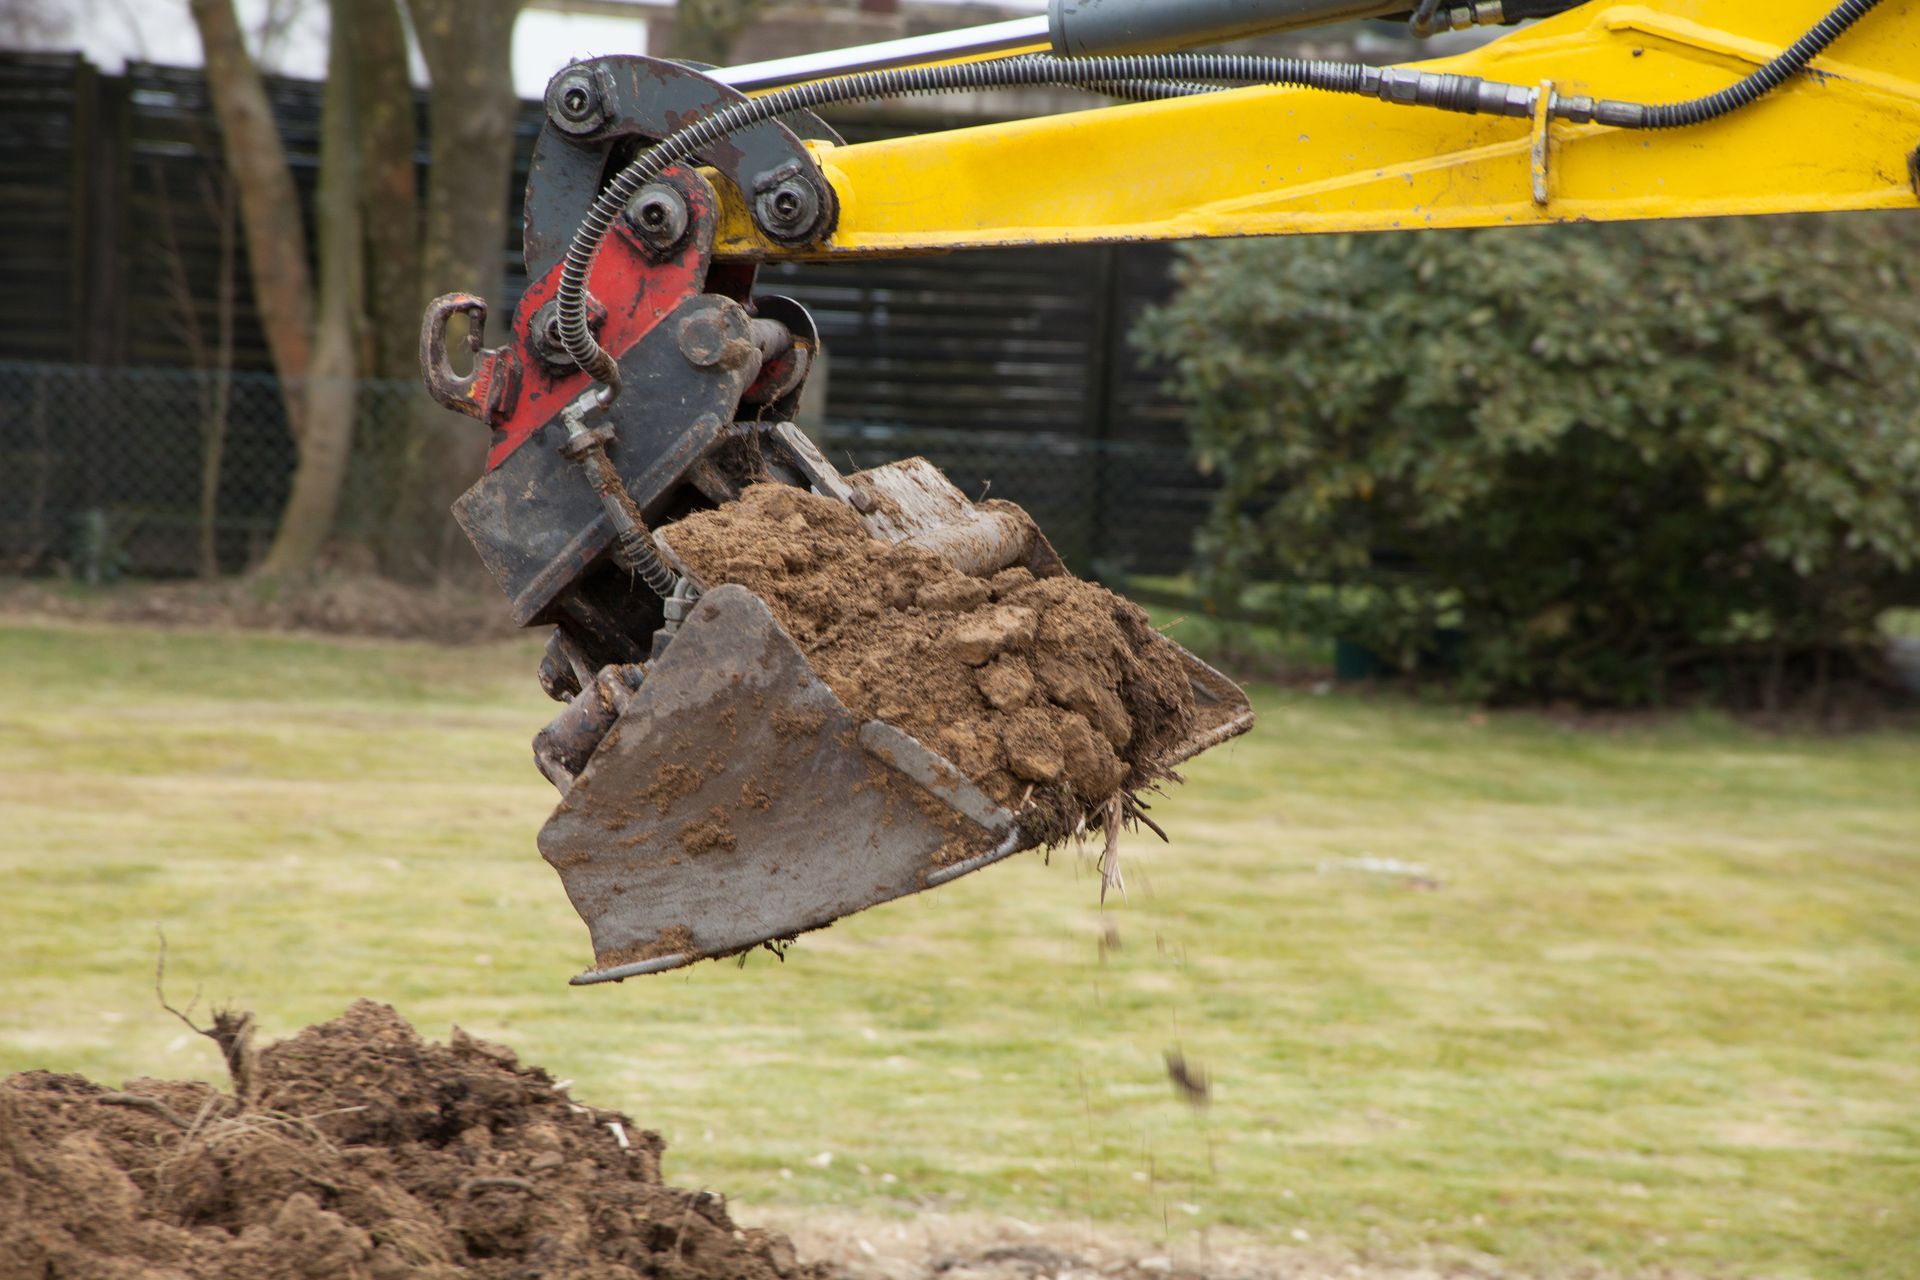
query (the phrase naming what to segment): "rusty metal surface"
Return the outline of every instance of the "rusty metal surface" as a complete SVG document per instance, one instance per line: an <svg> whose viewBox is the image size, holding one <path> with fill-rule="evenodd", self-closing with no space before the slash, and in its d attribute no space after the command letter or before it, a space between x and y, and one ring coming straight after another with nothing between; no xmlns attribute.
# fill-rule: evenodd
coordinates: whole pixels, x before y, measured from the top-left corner
<svg viewBox="0 0 1920 1280"><path fill-rule="evenodd" d="M620 360L625 380L646 394L623 397L610 410L615 436L609 455L631 495L649 522L659 516L674 498L688 472L721 437L758 365L745 310L731 300L708 294L691 297ZM548 423L479 480L454 504L454 516L512 603L514 622L523 626L544 619L549 606L613 546L614 532L594 491L577 466L561 454L565 434L557 423ZM743 358L695 365L681 352L680 331L692 319L701 331L712 330L722 358L737 350Z"/></svg>
<svg viewBox="0 0 1920 1280"><path fill-rule="evenodd" d="M758 407L757 417L774 420L789 420L798 413L801 390L821 350L821 342L816 324L806 308L793 299L777 295L754 296L750 308L757 322L772 321L786 333L786 351L764 361L759 376L743 397L746 402Z"/></svg>
<svg viewBox="0 0 1920 1280"><path fill-rule="evenodd" d="M570 789L576 775L586 765L642 682L643 668L637 664L609 665L597 674L533 740L535 764L564 797Z"/></svg>
<svg viewBox="0 0 1920 1280"><path fill-rule="evenodd" d="M452 293L435 298L423 316L419 353L423 379L428 393L442 406L489 424L510 411L519 394L520 362L510 347L484 349L487 303L468 293ZM456 315L464 315L468 323L467 344L472 356L470 372L462 376L452 369L447 344L449 322Z"/></svg>
<svg viewBox="0 0 1920 1280"><path fill-rule="evenodd" d="M575 64L556 77L580 76L595 95L598 121L583 129L567 129L550 120L534 146L524 207L525 260L530 278L539 279L558 265L581 216L596 197L614 147L627 139L657 140L722 106L745 99L745 95L677 63L641 56L617 55ZM777 173L796 173L817 189L826 211L824 226L832 227L836 196L794 129L809 137L832 138L832 131L808 113L790 123L765 122L742 129L706 148L699 158L733 184L748 201Z"/></svg>
<svg viewBox="0 0 1920 1280"><path fill-rule="evenodd" d="M599 344L621 362L689 299L710 291L710 249L718 218L718 195L700 173L681 165L668 169L654 187L674 194L686 211L687 227L670 252L663 253L650 242L645 231L624 217L616 219L595 262L588 284L588 323ZM557 266L533 275L516 311L507 351L524 372L516 398L499 401L490 420L495 432L487 466L497 467L594 384L566 354L557 332L557 293L561 269ZM576 221L584 211L584 205L568 215Z"/></svg>
<svg viewBox="0 0 1920 1280"><path fill-rule="evenodd" d="M880 757L912 754L881 730L863 727L815 675L760 598L738 586L721 586L706 594L540 834L539 844L589 928L597 963L575 982L609 981L794 936L854 912L922 889L954 864L985 865L1019 847L1012 819L924 746L910 768L938 778L943 801ZM992 819L991 830L961 810Z"/></svg>

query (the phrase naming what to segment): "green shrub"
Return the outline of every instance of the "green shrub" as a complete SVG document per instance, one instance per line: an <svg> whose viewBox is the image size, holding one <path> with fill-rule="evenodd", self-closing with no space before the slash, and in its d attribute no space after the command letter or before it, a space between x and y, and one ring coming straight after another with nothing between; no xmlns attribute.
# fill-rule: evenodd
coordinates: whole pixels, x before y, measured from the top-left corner
<svg viewBox="0 0 1920 1280"><path fill-rule="evenodd" d="M1280 622L1362 643L1403 668L1445 647L1473 693L1628 703L1658 701L1707 674L1744 682L1750 672L1862 652L1885 609L1920 599L1920 242L1913 217L1854 216L1226 242L1186 250L1175 300L1145 317L1136 340L1169 362L1174 384L1190 405L1193 448L1222 488L1199 550L1208 590Z"/></svg>

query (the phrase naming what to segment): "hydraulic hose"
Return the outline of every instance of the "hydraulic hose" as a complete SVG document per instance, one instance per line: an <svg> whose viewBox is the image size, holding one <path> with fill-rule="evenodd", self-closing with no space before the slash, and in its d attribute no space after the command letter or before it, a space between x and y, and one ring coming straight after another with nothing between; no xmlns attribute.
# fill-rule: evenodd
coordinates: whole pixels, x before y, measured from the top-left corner
<svg viewBox="0 0 1920 1280"><path fill-rule="evenodd" d="M666 137L621 169L595 199L568 247L557 291L559 337L567 352L581 369L605 386L603 404L619 394L618 367L592 336L587 323L586 285L595 258L610 225L640 189L671 165L684 161L739 129L797 111L860 99L1037 85L1113 85L1139 81L1216 80L1289 85L1375 97L1379 71L1361 64L1266 56L1173 53L1169 54L1061 59L1040 55L864 72L796 85L725 106Z"/></svg>
<svg viewBox="0 0 1920 1280"><path fill-rule="evenodd" d="M1652 105L1610 101L1596 104L1596 118L1603 123L1626 128L1661 130L1696 125L1719 118L1751 105L1806 69L1810 62L1877 5L1880 0L1843 0L1831 13L1780 55L1729 88L1702 97L1674 104Z"/></svg>

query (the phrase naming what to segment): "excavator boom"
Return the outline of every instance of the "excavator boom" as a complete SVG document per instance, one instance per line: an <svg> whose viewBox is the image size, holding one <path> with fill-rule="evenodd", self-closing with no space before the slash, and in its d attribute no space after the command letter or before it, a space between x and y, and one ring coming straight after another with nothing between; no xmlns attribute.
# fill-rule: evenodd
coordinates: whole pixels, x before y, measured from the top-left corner
<svg viewBox="0 0 1920 1280"><path fill-rule="evenodd" d="M1831 0L1596 0L1504 36L1470 53L1385 73L1372 95L1261 85L847 146L810 142L841 209L837 225L806 257L1012 246L1882 209L1920 209L1920 3L1884 0L1765 96L1702 124L1654 129L1604 124L1579 103L1670 104L1712 97L1780 59L1828 14ZM757 231L742 206L728 205L715 252L761 259L795 254ZM1477 80L1471 112L1429 106L1448 76Z"/></svg>

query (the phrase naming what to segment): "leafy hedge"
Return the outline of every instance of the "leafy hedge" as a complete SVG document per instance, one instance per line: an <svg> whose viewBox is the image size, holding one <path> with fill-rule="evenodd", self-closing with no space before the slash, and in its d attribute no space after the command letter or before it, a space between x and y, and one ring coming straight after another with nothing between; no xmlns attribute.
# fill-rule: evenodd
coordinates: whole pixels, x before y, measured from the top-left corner
<svg viewBox="0 0 1920 1280"><path fill-rule="evenodd" d="M1637 704L1670 697L1678 682L1770 672L1771 688L1798 663L1866 654L1883 611L1920 596L1920 218L1852 216L1226 242L1186 250L1176 300L1145 317L1136 339L1171 363L1173 382L1191 405L1192 445L1223 488L1199 550L1210 590L1285 624L1355 640L1404 668L1445 649L1476 693Z"/></svg>

